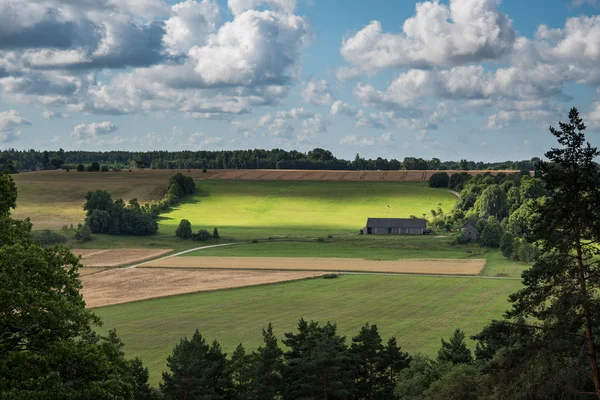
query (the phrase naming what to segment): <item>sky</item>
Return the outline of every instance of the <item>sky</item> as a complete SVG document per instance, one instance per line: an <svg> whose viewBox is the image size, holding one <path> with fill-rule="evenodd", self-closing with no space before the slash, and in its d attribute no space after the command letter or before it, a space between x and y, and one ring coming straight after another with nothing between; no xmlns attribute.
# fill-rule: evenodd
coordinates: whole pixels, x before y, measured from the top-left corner
<svg viewBox="0 0 600 400"><path fill-rule="evenodd" d="M587 136L593 145L600 146L600 0L452 0L448 1L330 0L41 0L0 0L0 149L97 150L215 150L275 148L305 152L316 147L329 148L337 157L395 158L414 157L492 161L527 159L543 155L556 142L547 128L567 119L569 108L578 107L588 127Z"/></svg>

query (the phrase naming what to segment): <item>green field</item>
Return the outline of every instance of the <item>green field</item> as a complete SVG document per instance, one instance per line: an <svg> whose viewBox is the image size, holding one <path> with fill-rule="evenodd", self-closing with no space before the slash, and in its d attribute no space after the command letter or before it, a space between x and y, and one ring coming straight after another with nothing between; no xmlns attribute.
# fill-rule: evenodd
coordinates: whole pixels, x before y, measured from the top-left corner
<svg viewBox="0 0 600 400"><path fill-rule="evenodd" d="M173 235L181 219L189 219L194 229L218 227L221 235L227 238L243 239L277 237L313 237L357 233L365 225L367 217L408 217L412 215L420 216L440 207L445 210L450 210L456 202L455 196L447 190L430 188L424 183L318 181L314 182L294 181L204 181L198 182L196 194L186 199L171 211L161 215L160 232Z"/></svg>
<svg viewBox="0 0 600 400"><path fill-rule="evenodd" d="M226 351L231 352L240 341L248 348L255 348L260 344L262 327L273 321L276 333L280 339L284 332L293 330L299 318L336 322L344 335L353 336L364 322L377 323L384 338L395 335L406 351L435 355L442 337L448 337L457 326L470 335L475 334L493 318L499 318L508 307L507 296L521 287L518 280L474 278L455 278L392 276L345 275L337 279L314 279L288 283L177 296L103 308L94 310L104 321L103 333L114 327L126 344L125 351L129 357L140 356L151 371L151 382L156 385L172 348L182 336L191 336L196 328L209 340L218 339Z"/></svg>
<svg viewBox="0 0 600 400"><path fill-rule="evenodd" d="M481 258L485 251L478 244L455 246L451 244L452 237L422 236L370 236L356 235L330 238L324 238L322 242L313 240L307 241L269 241L254 243L247 243L233 246L214 248L187 253L181 256L210 256L265 257L301 257L316 258L320 257L333 258L360 258L370 260L388 260L424 258L446 259Z"/></svg>

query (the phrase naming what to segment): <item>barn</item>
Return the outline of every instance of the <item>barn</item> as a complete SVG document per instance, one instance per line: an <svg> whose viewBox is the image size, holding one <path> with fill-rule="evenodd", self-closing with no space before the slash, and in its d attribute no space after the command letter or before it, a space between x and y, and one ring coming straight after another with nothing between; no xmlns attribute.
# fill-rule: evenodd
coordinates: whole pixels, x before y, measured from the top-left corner
<svg viewBox="0 0 600 400"><path fill-rule="evenodd" d="M386 235L421 235L426 233L426 223L425 219L411 218L368 218L366 225L366 227L362 229L364 234Z"/></svg>

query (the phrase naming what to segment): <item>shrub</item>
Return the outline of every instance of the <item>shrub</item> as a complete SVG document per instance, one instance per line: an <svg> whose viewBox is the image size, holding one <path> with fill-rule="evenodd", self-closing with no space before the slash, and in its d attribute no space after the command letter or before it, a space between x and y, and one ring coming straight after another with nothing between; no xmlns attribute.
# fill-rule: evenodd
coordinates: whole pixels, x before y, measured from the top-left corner
<svg viewBox="0 0 600 400"><path fill-rule="evenodd" d="M322 278L327 279L335 279L340 277L340 274L336 273L327 273L322 276Z"/></svg>
<svg viewBox="0 0 600 400"><path fill-rule="evenodd" d="M250 242L254 243L258 243L258 240L256 239L254 239Z"/></svg>
<svg viewBox="0 0 600 400"><path fill-rule="evenodd" d="M189 239L193 236L192 227L190 221L185 219L182 219L176 231L176 237L183 239Z"/></svg>
<svg viewBox="0 0 600 400"><path fill-rule="evenodd" d="M207 171L206 167L205 169L204 167L202 170L203 173L206 173Z"/></svg>
<svg viewBox="0 0 600 400"><path fill-rule="evenodd" d="M215 227L213 231L213 233L212 237L215 239L219 239L220 237L220 235L218 229Z"/></svg>
<svg viewBox="0 0 600 400"><path fill-rule="evenodd" d="M328 235L328 239L332 239L334 237L332 235Z"/></svg>
<svg viewBox="0 0 600 400"><path fill-rule="evenodd" d="M55 232L47 229L40 231L36 231L31 234L34 240L39 242L41 246L50 246L58 244L65 243L67 239L66 237L60 234Z"/></svg>
<svg viewBox="0 0 600 400"><path fill-rule="evenodd" d="M92 162L88 167L88 171L93 172L99 172L100 170L100 164L97 162Z"/></svg>
<svg viewBox="0 0 600 400"><path fill-rule="evenodd" d="M101 172L107 172L109 171L109 167L106 165L102 165L101 168Z"/></svg>
<svg viewBox="0 0 600 400"><path fill-rule="evenodd" d="M82 164L78 164L76 168L77 171L80 172L84 172L85 170L85 166Z"/></svg>
<svg viewBox="0 0 600 400"><path fill-rule="evenodd" d="M193 240L198 241L206 241L210 240L211 236L209 232L208 231L204 229L200 229L196 235L195 233L192 237Z"/></svg>
<svg viewBox="0 0 600 400"><path fill-rule="evenodd" d="M79 241L90 241L92 238L92 231L88 224L84 224L86 225L79 224L75 234L75 239Z"/></svg>
<svg viewBox="0 0 600 400"><path fill-rule="evenodd" d="M429 182L429 186L433 188L447 188L450 180L450 176L445 172L436 172L430 177Z"/></svg>
<svg viewBox="0 0 600 400"><path fill-rule="evenodd" d="M317 240L315 241L320 242L324 242L324 238L323 237L319 237L315 239Z"/></svg>

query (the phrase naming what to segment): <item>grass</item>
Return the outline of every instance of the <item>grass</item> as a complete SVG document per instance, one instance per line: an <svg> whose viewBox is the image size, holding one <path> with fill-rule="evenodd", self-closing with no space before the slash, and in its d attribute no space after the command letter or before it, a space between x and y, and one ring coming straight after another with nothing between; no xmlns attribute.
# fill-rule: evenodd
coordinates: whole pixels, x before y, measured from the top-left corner
<svg viewBox="0 0 600 400"><path fill-rule="evenodd" d="M279 237L313 237L357 233L365 224L367 217L408 217L412 215L421 216L438 207L449 211L456 202L455 196L447 190L429 188L426 183L360 182L329 181L325 182L283 181L205 181L199 182L197 193L184 201L170 212L162 215L160 231L173 234L181 219L189 219L194 229L218 227L222 236L240 239Z"/></svg>
<svg viewBox="0 0 600 400"><path fill-rule="evenodd" d="M138 171L130 172L126 171L116 172L81 172L51 171L23 173L12 175L18 189L17 207L13 213L13 217L18 219L31 218L35 229L50 228L56 229L66 225L81 223L85 218L85 212L83 206L87 192L95 190L108 190L114 198L122 198L126 201L135 197L142 203L161 199L164 195L169 177L173 175L172 171Z"/></svg>
<svg viewBox="0 0 600 400"><path fill-rule="evenodd" d="M457 259L475 257L482 257L483 251L478 245L469 245L455 246L450 243L451 238L447 237L421 236L367 236L357 235L350 237L335 237L331 239L325 238L322 242L313 240L297 241L271 241L241 244L236 246L215 248L187 253L182 256L207 256L268 257L291 257L360 258L370 260L389 260L422 258L449 259Z"/></svg>
<svg viewBox="0 0 600 400"><path fill-rule="evenodd" d="M262 328L270 322L274 324L275 332L281 340L284 332L292 331L301 317L322 322L331 321L337 323L341 333L351 338L365 322L377 324L384 339L395 335L405 351L418 352L434 356L439 348L441 337L448 338L456 327L463 329L468 336L476 333L493 318L499 318L508 307L506 297L520 287L520 281L499 279L390 276L344 275L337 279L315 279L279 284L177 296L97 309L93 311L104 320L103 334L113 327L126 344L125 350L128 357L140 356L150 370L152 384L157 385L166 363L166 358L180 338L192 335L196 328L210 341L217 339L226 351L231 353L240 341L249 349L255 349L260 344Z"/></svg>
<svg viewBox="0 0 600 400"><path fill-rule="evenodd" d="M499 250L486 252L485 257L487 261L482 273L485 276L520 278L523 271L529 268L529 265L510 260L504 257Z"/></svg>

